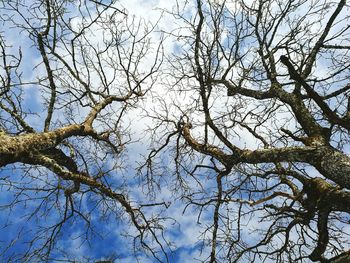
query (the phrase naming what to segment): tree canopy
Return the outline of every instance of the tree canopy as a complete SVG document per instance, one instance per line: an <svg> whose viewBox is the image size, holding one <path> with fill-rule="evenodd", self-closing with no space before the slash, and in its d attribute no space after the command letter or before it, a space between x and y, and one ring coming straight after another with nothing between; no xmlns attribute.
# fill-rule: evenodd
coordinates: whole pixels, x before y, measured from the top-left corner
<svg viewBox="0 0 350 263"><path fill-rule="evenodd" d="M66 248L68 240L80 239L76 247L89 245L93 251L98 243L118 237L118 247L129 243L127 256L110 243L106 258L124 261L130 254L141 261L180 262L179 251L183 250L185 260L204 262L343 262L349 261L350 166L349 145L350 115L350 26L350 5L344 0L302 0L170 1L167 7L156 10L159 17L150 19L133 14L118 1L49 0L41 1L9 0L0 2L0 20L3 29L0 33L0 160L1 212L0 223L5 234L0 240L0 259L10 262L95 261L97 253L77 258ZM189 230L193 241L182 244L177 240Z"/></svg>

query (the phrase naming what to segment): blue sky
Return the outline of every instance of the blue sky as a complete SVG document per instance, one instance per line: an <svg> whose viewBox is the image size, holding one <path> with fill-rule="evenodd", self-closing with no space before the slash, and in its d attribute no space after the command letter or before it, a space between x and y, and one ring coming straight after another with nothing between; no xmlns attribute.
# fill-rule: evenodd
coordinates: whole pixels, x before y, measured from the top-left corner
<svg viewBox="0 0 350 263"><path fill-rule="evenodd" d="M212 225L214 206L210 205L202 211L193 206L186 206L186 199L180 199L182 193L197 197L199 201L206 201L217 197L216 173L206 169L199 169L195 175L202 183L203 190L194 177L188 175L183 167L180 176L192 189L180 188L177 180L173 161L174 151L163 151L163 159L158 159L160 168L156 177L158 185L154 185L153 193L149 193L144 173L138 174L136 169L151 149L162 141L152 142L151 135L143 133L150 123L150 118L145 117L145 112L137 108L129 110L121 126L130 132L133 143L127 145L123 153L116 161L108 152L104 159L101 152L90 150L95 147L91 140L78 138L71 141L82 152L87 154L92 173L109 169L107 180L115 190L127 193L129 200L135 203L150 201L154 203L166 202L171 205L166 210L161 206L143 209L145 215L150 218L157 216L173 217L162 220L165 239L174 243L172 248L165 246L171 263L189 263L207 259L210 254L210 247L203 247L203 233ZM30 241L37 237L38 233L49 235L53 232L42 232L42 227L55 225L65 212L66 199L64 195L50 190L64 183L47 170L37 167L28 168L16 164L0 169L0 227L3 226L0 239L0 260L9 260L13 255L26 251ZM104 199L92 192L86 187L82 187L82 193L76 195L74 204L84 216L77 215L65 222L56 239L56 246L49 261L54 262L53 258L64 261L91 262L100 259L112 258L121 263L131 263L138 259L140 263L156 262L155 258L136 247L135 252L132 236L138 234L118 204ZM162 0L122 0L117 4L129 11L129 18L143 19L155 25L161 16L157 26L150 36L152 45L157 46L162 36L162 31L171 32L182 25L179 19L176 24L172 15L162 12L162 10L172 10L177 1ZM33 82L45 74L40 55L26 31L6 25L0 33L6 37L9 53L18 54L20 48L23 55L23 62L20 68L24 82ZM183 105L192 107L195 96L172 93L162 87L163 83L169 80L162 77L148 96L139 104L150 113L157 102L152 93L173 104L160 109L153 114L163 114L168 110L170 119L176 120L182 114L181 109ZM22 110L32 114L26 115L26 121L39 132L43 129L43 120L46 115L44 99L49 97L46 89L37 85L25 84L13 92L23 91ZM246 244L252 244L258 237L256 230L269 223L259 221L262 214L258 212L242 217L247 227L242 232ZM55 112L53 126L57 127L67 123L66 115L72 109L74 122L80 122L89 110L76 103L69 107L60 108ZM239 147L257 148L257 141L243 129L236 128L235 142ZM163 43L165 54L180 54L181 48L190 46L168 36ZM225 89L220 91L212 109L217 115L227 106L232 98L227 98ZM271 125L288 127L292 130L296 128L294 122L288 122L291 113L284 109ZM225 178L224 190L238 185L247 175L236 172L235 176ZM102 33L93 27L92 33L87 38L97 46L103 42ZM232 222L236 222L235 214L239 206L235 203L221 206L232 218ZM155 54L148 53L142 63L142 72L150 67ZM192 20L196 15L195 9L189 5L184 11L186 19ZM188 169L193 168L193 164L201 158L191 156L182 162ZM252 110L257 105L242 103L240 111ZM78 27L80 21L72 11L71 26ZM96 128L105 127L111 123L101 118ZM106 112L121 111L120 105L112 105ZM191 117L200 124L202 120L200 114L194 113ZM254 198L260 195L248 196L243 190L240 198ZM34 246L41 246L45 240L38 238ZM176 33L187 35L190 31L183 29ZM84 221L83 216L90 218L91 226ZM17 204L11 209L5 205L12 202ZM306 167L310 174L317 175L316 171ZM251 44L247 37L247 48L253 48ZM256 53L251 52L249 59L254 59ZM212 164L207 157L202 163ZM245 205L242 210L248 212L250 207ZM147 238L149 244L154 245L152 238ZM173 123L169 123L167 128L171 131ZM212 232L208 231L205 237L209 238ZM123 79L116 87L126 83ZM224 227L219 234L226 234ZM165 261L164 256L160 254L160 260ZM177 2L180 6L187 0ZM57 81L62 86L68 83ZM104 160L99 163L93 158ZM27 189L17 196L21 189ZM32 259L28 262L40 262ZM195 130L199 135L202 130ZM48 197L43 203L43 196ZM9 249L4 248L10 243ZM60 98L66 98L63 93ZM93 85L98 86L97 80ZM12 262L19 262L16 258ZM224 38L223 43L228 43ZM274 182L272 177L269 182Z"/></svg>
<svg viewBox="0 0 350 263"><path fill-rule="evenodd" d="M0 249L0 259L18 261L11 256L24 253L28 248L28 242L36 238L39 232L42 236L36 240L35 246L40 247L46 239L41 239L44 234L48 235L52 232L41 232L42 227L52 226L60 220L64 211L65 199L63 195L58 196L54 193L50 193L49 189L55 187L59 183L56 177L47 170L40 168L35 168L27 171L27 167L22 167L16 164L7 166L1 170L0 176L2 181L0 204L2 208L0 215L0 224L6 227L2 229ZM111 210L104 215L104 209L103 205L93 208L97 203L93 196L86 195L77 200L76 205L81 206L81 210L89 215L92 225L92 231L86 231L87 227L85 221L78 217L70 218L63 226L57 238L56 249L52 254L52 258L85 262L106 258L115 258L116 262L135 262L135 253L140 262L154 262L155 259L140 252L133 253L133 239L125 236L134 232L125 216L119 217L118 211ZM179 222L169 221L165 234L170 237L178 248L168 255L170 262L185 262L195 257L200 257L196 236L200 232L193 217L187 213L183 215L181 201L172 201L171 213ZM44 69L41 60L40 54L28 37L28 32L15 27L10 29L8 23L2 33L5 37L9 53L18 54L20 48L23 55L23 62L19 69L23 82L32 82L42 75ZM139 161L147 149L146 144L141 141L133 144L127 149L128 163L122 170L111 173L112 181L117 186L126 180L130 188L129 194L135 201L147 198L142 194L144 190L138 183L135 168L135 161ZM38 85L27 84L19 87L18 91L23 92L23 100L22 107L23 111L30 113L26 118L27 122L39 132L43 129L43 120L46 116L43 93ZM155 23L161 15L161 11L155 11L154 7L170 9L174 2L170 1L141 1L121 1L120 5L125 7L132 14ZM157 197L161 201L170 197L171 193L166 190ZM64 109L54 115L54 121L60 121ZM26 188L25 194L17 196L18 191L17 187ZM34 189L42 187L45 183L50 183L42 188L48 191L41 192ZM6 205L12 202L17 202L11 210ZM142 134L134 133L136 139L142 138ZM137 113L131 112L130 119L135 118ZM41 197L50 196L43 204ZM16 183L14 187L9 186L9 180ZM167 48L171 48L172 43L166 42ZM159 31L154 33L154 37L159 37ZM17 22L22 20L16 16ZM22 15L28 15L25 11ZM161 23L167 23L166 19ZM80 113L84 115L84 109ZM6 249L8 242L10 247ZM100 37L96 35L96 40ZM35 216L30 216L31 212Z"/></svg>

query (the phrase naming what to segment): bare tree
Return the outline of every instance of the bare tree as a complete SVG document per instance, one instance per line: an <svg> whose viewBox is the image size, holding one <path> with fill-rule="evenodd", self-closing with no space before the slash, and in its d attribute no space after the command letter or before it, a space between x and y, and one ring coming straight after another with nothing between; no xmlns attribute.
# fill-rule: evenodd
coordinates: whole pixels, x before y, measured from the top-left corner
<svg viewBox="0 0 350 263"><path fill-rule="evenodd" d="M131 17L113 1L78 1L62 0L28 1L1 1L0 20L4 28L0 35L1 60L0 113L0 182L2 193L13 193L0 204L7 221L1 220L5 231L11 228L20 208L23 212L20 219L36 226L18 228L10 242L1 242L0 258L6 261L41 262L72 258L60 243L71 227L84 225L83 239L89 243L94 232L94 216L107 223L117 219L131 225L129 234L134 236L134 249L137 255L140 247L160 262L167 261L171 243L166 240L162 223L168 218L159 212L168 208L169 203L155 200L158 189L167 188L173 191L172 199L183 201L183 216L195 212L202 231L198 236L202 262L349 262L350 163L349 150L350 109L349 56L349 4L344 0L296 0L176 1L173 10L165 10L179 28L166 32L175 43L173 53L167 57L165 69L160 67L163 62L162 38L156 45L150 37L156 26ZM152 91L152 105L144 109L150 121L149 133L153 136L152 149L138 170L149 191L148 200L136 200L129 196L135 182L121 176L127 171L125 150L132 141L130 129L136 123L128 122L128 115L148 94L162 74L162 89ZM16 39L26 38L25 44L16 43ZM14 251L19 242L25 249Z"/></svg>
<svg viewBox="0 0 350 263"><path fill-rule="evenodd" d="M207 255L206 262L347 262L350 256L348 224L350 208L350 158L348 154L350 101L349 64L350 49L349 34L349 5L345 0L335 1L285 1L273 0L207 1L197 0L179 4L170 12L181 27L168 33L177 41L176 51L169 59L169 76L167 84L174 94L188 100L181 105L164 100L161 111L148 113L156 122L154 136L161 143L148 155L145 167L150 185L157 179L157 156L161 157L164 152L174 157L175 194L187 204L185 210L194 207L198 212L198 222L203 224L203 231L199 241Z"/></svg>
<svg viewBox="0 0 350 263"><path fill-rule="evenodd" d="M95 214L102 220L120 220L131 223L136 231L128 233L135 237L135 251L143 248L160 260L159 252L163 251L161 219L154 215L150 218L143 212L151 206L164 206L164 204L136 203L128 197L128 189L122 176L125 167L123 154L126 146L131 142L128 120L124 118L125 114L138 104L155 82L162 59L161 40L155 48L151 43L150 35L155 26L127 15L125 10L118 9L114 1L89 1L48 0L44 1L1 1L0 6L0 16L2 27L0 38L1 65L0 104L0 151L1 183L2 194L8 191L14 194L1 203L2 213L7 214L7 221L2 221L5 233L16 221L15 207L22 209L21 220L27 220L28 225L35 221L35 227L20 229L8 243L1 242L1 261L22 262L40 262L53 260L58 251L68 252L59 243L64 227L85 225L84 241L96 234L91 219ZM14 243L21 243L26 248L17 251ZM24 38L23 44L17 41Z"/></svg>

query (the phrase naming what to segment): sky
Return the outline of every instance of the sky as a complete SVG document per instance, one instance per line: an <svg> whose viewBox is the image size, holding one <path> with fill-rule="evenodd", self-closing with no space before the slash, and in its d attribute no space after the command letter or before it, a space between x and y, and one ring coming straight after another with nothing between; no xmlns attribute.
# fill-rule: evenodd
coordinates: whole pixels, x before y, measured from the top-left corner
<svg viewBox="0 0 350 263"><path fill-rule="evenodd" d="M65 224L57 239L57 246L61 249L53 252L51 262L62 261L92 262L110 258L121 263L131 263L137 260L142 263L157 262L152 256L133 249L133 239L127 236L137 233L113 203L96 199L93 194L84 194L76 203L82 211L88 211L93 228L89 229L83 219L79 217L70 219ZM0 193L0 225L6 225L1 234L1 241L11 242L12 246L6 249L5 242L0 243L0 260L11 257L12 253L23 252L28 245L24 241L29 241L37 234L38 226L55 224L63 211L50 206L55 202L62 208L66 199L61 196L49 196L50 202L44 203L37 216L27 218L30 213L36 213L39 198L49 193L50 186L54 188L56 180L54 176L43 169L37 168L30 170L28 174L25 166L9 165L0 171L1 184ZM173 218L164 220L164 236L173 242L172 251L166 247L171 263L187 263L205 261L210 254L210 248L203 246L202 235L207 227L212 224L213 206L208 207L199 217L199 210L192 206L185 207L184 200L180 199L182 189L179 186L175 176L170 149L159 164L164 167L157 176L161 186L155 188L154 202L167 202L170 206L165 213ZM106 160L105 167L111 168L109 183L119 190L128 185L128 197L136 202L146 200L148 187L135 169L154 145L150 145L152 138L143 131L151 124L144 112L135 107L125 117L125 126L131 124L130 130L132 142L125 150L125 154L116 165ZM156 26L150 36L154 48L163 39L164 55L179 54L181 49L180 42L167 35L183 25L167 12L189 1L181 0L120 0L117 4L118 8L127 10L129 16L123 19L130 21L134 18L139 19ZM11 51L18 54L20 46L24 61L31 61L21 68L23 79L30 81L42 76L44 71L40 55L25 32L5 26L0 32L4 35ZM151 112L156 108L163 113L168 109L170 117L176 119L181 113L181 105L191 106L194 98L184 93L180 94L164 89L163 84L173 79L161 76L145 99L140 102L144 111ZM37 86L29 84L23 87L23 106L25 110L35 113L27 116L27 121L38 130L42 129L45 110L43 101L48 95L39 92ZM247 228L241 233L246 236L247 243L252 242L257 238L256 229L268 223L259 221L260 215L255 213L254 217L246 218ZM197 176L205 182L204 189L208 196L198 195L198 199L205 198L209 199L216 190L215 174L201 169ZM46 185L48 192L41 192L34 189L28 191L31 201L13 195L16 189L10 186L10 181L18 182L18 186L29 186ZM242 129L236 129L237 139L234 143L239 147L253 149L257 147L257 140ZM281 106L277 121L266 126L285 126L292 130L296 128L294 122L289 122L290 113ZM101 33L97 27L92 30L89 40L97 46L103 41L103 37L111 37ZM148 52L141 64L142 70L147 71L153 63L156 53ZM223 100L219 98L213 104L212 110L219 113L232 99ZM193 193L201 187L192 176L183 175L186 182L190 184ZM60 118L69 111L68 107L57 110L55 117L57 127L65 121ZM193 20L197 13L190 4L183 11L186 18ZM161 206L148 209L145 213L149 216L163 215ZM88 149L93 144L87 140L78 140L77 145L83 149ZM162 108L157 100L157 95L173 106ZM81 107L75 121L83 118L89 110ZM73 27L79 27L80 19L76 17L70 20ZM18 204L11 210L5 205L15 200ZM246 111L255 109L255 104L243 106ZM230 177L227 182L228 187L238 182ZM237 211L237 206L231 208L228 204L224 209ZM188 30L182 29L178 34L188 34ZM218 96L227 96L224 89ZM320 66L320 72L325 72L325 67ZM107 125L101 119L99 125ZM160 256L160 261L165 261L164 256ZM194 161L189 158L184 163ZM147 240L152 244L151 237ZM90 84L98 86L97 82ZM316 171L310 172L316 176ZM40 238L37 244L42 244ZM106 68L106 72L113 73ZM115 108L118 113L120 108Z"/></svg>
<svg viewBox="0 0 350 263"><path fill-rule="evenodd" d="M134 232L126 220L121 220L112 216L102 220L99 209L89 214L96 234L89 232L88 243L85 238L86 226L83 220L73 219L66 222L56 244L62 251L52 253L52 258L65 261L74 260L78 262L93 262L100 259L113 259L117 262L127 263L135 262L135 253L138 261L143 263L154 262L155 259L137 251L133 252L133 239L124 235ZM27 247L27 242L37 235L39 225L54 225L61 214L54 209L39 214L28 219L29 214L36 211L38 203L34 200L46 194L35 191L27 191L33 201L25 201L25 197L18 197L14 195L15 190L9 184L9 178L20 186L36 185L37 176L43 176L34 169L30 171L31 176L27 178L24 174L25 169L16 165L9 165L0 172L2 182L0 204L0 224L6 226L1 232L0 257L4 260L10 260L12 255L24 252ZM183 207L180 200L173 200L169 212L177 221L176 225L173 220L166 223L169 227L166 231L166 236L170 237L177 247L169 256L169 262L193 262L193 258L202 258L197 238L201 228L196 223L196 216L189 208L187 213L183 214ZM158 24L157 29L152 33L154 41L158 41L162 35L161 28L165 28L170 31L175 25L170 22L170 17L163 14L163 9L171 10L175 2L163 0L159 1L133 1L123 0L118 3L117 7L123 7L128 11L128 18L135 17L151 23L156 24L161 16L163 17ZM6 42L9 51L18 54L20 48L23 55L23 61L31 62L22 67L22 78L29 81L36 78L44 72L44 68L40 65L41 57L37 50L33 46L26 33L17 29L12 30L5 26L1 30L6 37ZM23 106L25 110L36 113L25 118L29 123L38 130L42 129L45 108L42 103L43 96L35 85L28 84L23 87ZM136 200L144 198L142 186L138 186L134 168L135 164L130 161L130 165L126 169L130 176L128 183L136 186L129 193L131 199ZM133 161L140 161L147 148L148 141L132 144L127 150ZM136 139L143 138L142 131L147 123L140 118L137 109L126 117L133 119L137 118L138 125L134 127L133 135ZM158 200L170 200L172 194L165 188L159 193ZM170 41L165 41L164 45L167 52L173 52L174 43ZM88 210L90 205L88 197L81 199L82 205ZM48 177L41 179L43 184L53 179L51 174L43 172ZM7 204L13 200L19 203L12 209L8 209ZM101 37L97 34L89 39L98 43ZM72 19L72 23L79 23L79 20ZM83 117L86 112L82 109L80 113ZM37 262L31 258L29 262ZM15 257L13 262L18 262ZM42 243L39 238L38 244ZM48 261L57 262L52 259ZM59 113L55 118L59 118ZM7 247L8 242L11 246ZM64 202L63 198L60 202Z"/></svg>

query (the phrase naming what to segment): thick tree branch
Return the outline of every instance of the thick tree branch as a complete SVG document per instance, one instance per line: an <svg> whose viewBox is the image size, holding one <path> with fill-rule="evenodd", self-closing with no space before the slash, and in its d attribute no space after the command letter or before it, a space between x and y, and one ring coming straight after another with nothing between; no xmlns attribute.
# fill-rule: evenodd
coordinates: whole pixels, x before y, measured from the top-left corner
<svg viewBox="0 0 350 263"><path fill-rule="evenodd" d="M334 22L346 4L346 0L340 0L338 4L336 9L335 10L332 14L327 23L320 37L317 41L310 54L307 60L306 65L301 75L303 79L307 78L311 72L311 71L316 59L317 54L318 55L319 51L322 47L326 38L328 35L332 27Z"/></svg>
<svg viewBox="0 0 350 263"><path fill-rule="evenodd" d="M338 124L349 130L350 128L350 123L347 119L343 119L338 116L335 112L331 110L327 104L323 99L303 78L294 68L288 57L284 56L281 56L280 59L283 64L287 66L291 79L295 80L296 81L303 86L308 94L316 103L321 109L330 122L334 124Z"/></svg>

